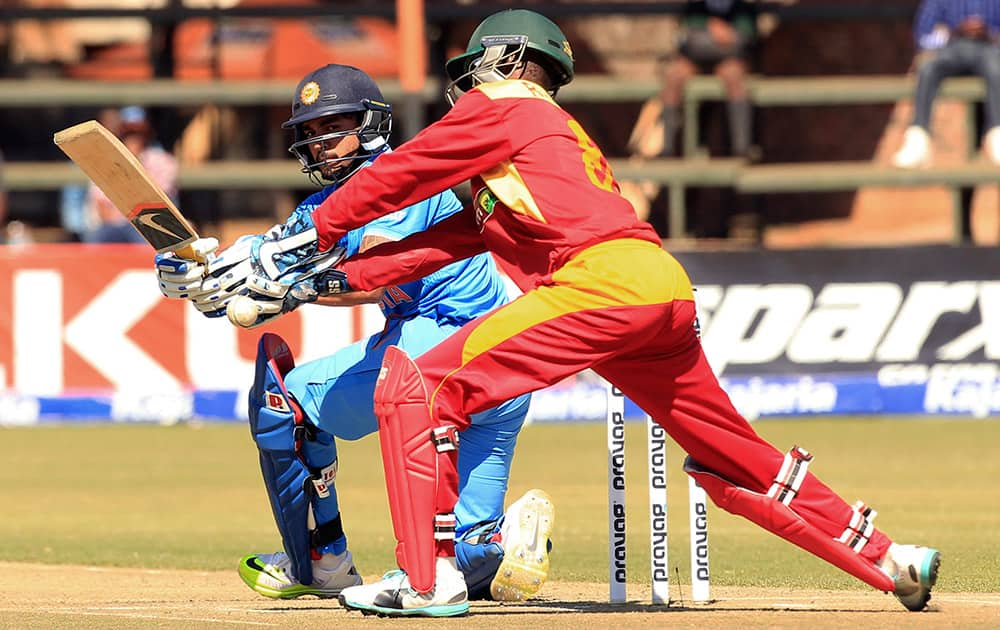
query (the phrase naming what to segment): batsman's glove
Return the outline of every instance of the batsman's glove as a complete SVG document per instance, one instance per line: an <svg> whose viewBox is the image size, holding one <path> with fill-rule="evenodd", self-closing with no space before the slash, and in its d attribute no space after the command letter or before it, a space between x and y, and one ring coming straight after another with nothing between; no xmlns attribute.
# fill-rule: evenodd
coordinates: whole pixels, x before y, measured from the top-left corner
<svg viewBox="0 0 1000 630"><path fill-rule="evenodd" d="M265 237L261 235L246 235L237 239L233 245L219 254L209 256L204 264L189 261L170 254L158 255L155 261L160 290L166 296L172 298L189 299L201 313L209 317L219 317L225 315L226 306L235 296L245 292L246 279L254 272L250 260L251 248L255 241ZM280 226L275 226L268 234L272 233Z"/></svg>
<svg viewBox="0 0 1000 630"><path fill-rule="evenodd" d="M154 263L161 291L166 297L183 299L188 297L188 293L193 287L197 287L205 274L205 264L194 260L180 257L171 252L155 255ZM207 260L214 256L219 244L216 238L200 238L190 245L201 258Z"/></svg>
<svg viewBox="0 0 1000 630"><path fill-rule="evenodd" d="M315 302L319 297L347 292L351 290L344 272L333 268L344 259L346 251L341 247L336 247L329 252L319 254L301 262L295 267L287 270L279 280L271 280L259 275L252 276L247 279L245 297L239 299L250 299L255 303L257 311L257 319L251 324L244 327L253 328L262 325L283 314L293 310L306 303Z"/></svg>
<svg viewBox="0 0 1000 630"><path fill-rule="evenodd" d="M247 279L248 293L255 299L285 299L292 287L301 283L292 296L297 302L314 301L320 294L320 287L316 284L321 274L332 270L343 258L345 253L343 248L334 248L329 252L318 252L317 233L310 214L306 212L295 212L286 223L250 243L250 257L252 273ZM340 288L335 281L332 289Z"/></svg>

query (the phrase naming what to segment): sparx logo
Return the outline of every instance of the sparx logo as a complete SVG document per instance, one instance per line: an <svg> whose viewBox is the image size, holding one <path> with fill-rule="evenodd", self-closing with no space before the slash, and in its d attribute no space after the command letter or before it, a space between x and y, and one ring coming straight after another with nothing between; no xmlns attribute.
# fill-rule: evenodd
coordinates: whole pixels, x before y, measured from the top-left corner
<svg viewBox="0 0 1000 630"><path fill-rule="evenodd" d="M482 232L485 222L492 217L498 199L494 193L487 187L483 187L474 195L475 217L476 222Z"/></svg>
<svg viewBox="0 0 1000 630"><path fill-rule="evenodd" d="M814 289L808 285L789 283L764 285L698 286L698 305L706 352L717 374L733 366L771 364L838 367L896 363L934 364L943 362L1000 361L1000 281L925 281L906 286L890 282L858 282L830 283Z"/></svg>

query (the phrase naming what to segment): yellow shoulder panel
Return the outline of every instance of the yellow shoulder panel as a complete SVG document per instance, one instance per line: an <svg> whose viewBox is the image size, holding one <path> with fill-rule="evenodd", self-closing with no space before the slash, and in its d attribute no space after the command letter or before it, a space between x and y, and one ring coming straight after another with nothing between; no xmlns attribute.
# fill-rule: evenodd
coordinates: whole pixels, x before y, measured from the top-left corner
<svg viewBox="0 0 1000 630"><path fill-rule="evenodd" d="M507 160L481 173L480 176L488 187L505 206L515 213L528 216L542 223L547 222L526 184L512 162Z"/></svg>
<svg viewBox="0 0 1000 630"><path fill-rule="evenodd" d="M535 83L527 81L511 79L507 80L480 84L475 88L492 100L511 98L537 98L548 101L555 105L555 101L551 97L542 87Z"/></svg>

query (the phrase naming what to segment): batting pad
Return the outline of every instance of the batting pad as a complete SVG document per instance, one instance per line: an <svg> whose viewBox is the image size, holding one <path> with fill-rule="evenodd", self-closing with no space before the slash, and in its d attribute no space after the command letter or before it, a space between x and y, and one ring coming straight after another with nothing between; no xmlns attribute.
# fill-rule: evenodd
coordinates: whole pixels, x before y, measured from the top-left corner
<svg viewBox="0 0 1000 630"><path fill-rule="evenodd" d="M439 508L451 513L457 498L457 486L451 490L450 506L441 505L447 498L438 495L439 486L447 495L450 478L457 479L454 451L440 453L432 438L436 428L431 420L427 395L422 376L414 362L398 346L390 346L386 351L374 396L376 414L378 418L380 443L394 531L397 541L396 553L399 564L408 574L411 587L421 593L429 592L434 588L436 551L435 520ZM450 475L445 471L445 480L439 477L439 465L450 466Z"/></svg>
<svg viewBox="0 0 1000 630"><path fill-rule="evenodd" d="M848 546L827 535L806 521L787 505L772 497L737 486L713 472L703 468L687 456L684 463L685 472L696 479L698 483L719 507L731 513L739 515L826 561L879 590L887 592L895 591L894 581L875 565L856 553Z"/></svg>
<svg viewBox="0 0 1000 630"><path fill-rule="evenodd" d="M274 517L295 578L304 585L310 585L313 580L308 517L311 497L307 488L313 488L310 473L295 451L296 411L282 379L295 365L287 345L279 336L268 333L262 336L259 343L255 369L255 379L249 395L249 421L251 434L258 448L262 475Z"/></svg>

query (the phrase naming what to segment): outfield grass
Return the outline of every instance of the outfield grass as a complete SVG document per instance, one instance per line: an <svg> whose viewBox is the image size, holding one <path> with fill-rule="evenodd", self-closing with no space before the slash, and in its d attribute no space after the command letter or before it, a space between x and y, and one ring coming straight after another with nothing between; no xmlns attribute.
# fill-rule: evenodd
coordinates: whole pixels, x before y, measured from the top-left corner
<svg viewBox="0 0 1000 630"><path fill-rule="evenodd" d="M157 568L222 569L234 567L243 553L280 549L260 480L255 451L245 426L230 425L125 426L103 425L0 430L0 496L5 514L0 521L0 560ZM940 591L1000 592L1000 422L962 419L758 421L757 430L783 450L797 443L816 455L811 469L851 502L860 498L880 512L875 524L899 541L937 546L944 553ZM607 581L606 461L604 424L538 425L524 429L515 460L509 500L532 487L543 487L554 497L557 508L551 580ZM712 580L713 584L854 589L858 582L752 525L711 506L709 513ZM370 576L391 567L393 542L375 436L342 445L338 481L346 529L361 572ZM643 425L632 423L628 427L629 581L649 583ZM668 452L671 574L688 583L686 478L680 470L682 455L675 446Z"/></svg>

